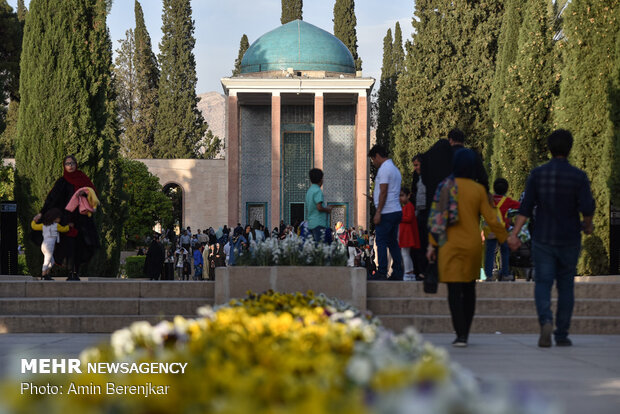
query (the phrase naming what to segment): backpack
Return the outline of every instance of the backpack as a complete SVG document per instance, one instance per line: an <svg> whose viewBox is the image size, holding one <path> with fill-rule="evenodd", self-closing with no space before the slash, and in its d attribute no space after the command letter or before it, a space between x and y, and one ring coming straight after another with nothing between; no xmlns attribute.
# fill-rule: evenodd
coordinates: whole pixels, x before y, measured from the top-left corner
<svg viewBox="0 0 620 414"><path fill-rule="evenodd" d="M507 199L506 195L502 197L498 203L494 208L495 213L498 220L505 228L506 224L504 218L501 212L500 208ZM483 231L486 238L494 239L496 238L494 234L483 218L482 227Z"/></svg>

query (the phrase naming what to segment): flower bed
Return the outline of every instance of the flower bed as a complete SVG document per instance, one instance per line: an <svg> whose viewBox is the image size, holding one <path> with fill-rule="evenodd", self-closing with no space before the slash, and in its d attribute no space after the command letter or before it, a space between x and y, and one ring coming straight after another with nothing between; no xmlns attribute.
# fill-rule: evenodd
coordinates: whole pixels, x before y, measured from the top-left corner
<svg viewBox="0 0 620 414"><path fill-rule="evenodd" d="M294 234L290 234L285 239L270 238L260 242L250 241L249 251L237 257L236 265L245 266L272 266L276 265L283 266L346 266L348 255L346 247L340 243L334 241L330 244L320 243L316 243L311 239L305 239Z"/></svg>
<svg viewBox="0 0 620 414"><path fill-rule="evenodd" d="M118 384L139 385L147 382L170 385L170 392L164 396L117 396L95 395L26 397L3 390L4 399L0 403L0 412L28 413L32 412L129 413L407 413L503 414L553 413L553 407L531 393L499 385L481 386L470 373L450 362L446 352L427 343L412 328L397 336L382 328L380 322L369 314L360 312L343 302L311 294L285 294L270 292L262 295L250 295L247 299L231 301L227 306L217 308L205 307L198 310L201 317L189 320L180 317L152 326L144 321L113 333L109 344L86 350L81 356L82 362L188 362L188 367L184 375L143 375L128 374L121 376L95 374L67 376L63 381L99 384L112 381Z"/></svg>

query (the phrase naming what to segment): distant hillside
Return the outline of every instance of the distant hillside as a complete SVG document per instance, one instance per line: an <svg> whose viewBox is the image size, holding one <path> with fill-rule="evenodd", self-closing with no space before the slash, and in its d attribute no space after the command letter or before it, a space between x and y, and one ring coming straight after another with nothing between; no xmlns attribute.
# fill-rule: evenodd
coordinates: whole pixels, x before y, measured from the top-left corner
<svg viewBox="0 0 620 414"><path fill-rule="evenodd" d="M225 136L225 96L217 92L208 92L203 94L199 94L198 97L200 100L198 104L198 108L207 122L213 134L217 136L224 142Z"/></svg>

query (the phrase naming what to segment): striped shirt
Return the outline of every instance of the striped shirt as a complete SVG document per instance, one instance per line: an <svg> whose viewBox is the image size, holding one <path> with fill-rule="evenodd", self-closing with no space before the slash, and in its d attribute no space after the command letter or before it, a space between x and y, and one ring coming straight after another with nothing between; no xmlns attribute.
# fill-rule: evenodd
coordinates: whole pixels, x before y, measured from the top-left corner
<svg viewBox="0 0 620 414"><path fill-rule="evenodd" d="M524 197L519 210L520 215L531 217L535 206L536 208L535 227L532 235L533 241L553 245L573 245L581 242L581 222L580 213L585 217L594 215L595 203L590 188L590 182L585 172L573 166L564 158L553 158L548 162L532 170L528 178Z"/></svg>

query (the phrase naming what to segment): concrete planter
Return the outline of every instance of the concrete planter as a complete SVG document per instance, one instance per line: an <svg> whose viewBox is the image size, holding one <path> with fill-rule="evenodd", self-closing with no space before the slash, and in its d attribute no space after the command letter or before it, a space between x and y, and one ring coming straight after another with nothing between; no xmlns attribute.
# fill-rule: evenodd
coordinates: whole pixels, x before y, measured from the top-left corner
<svg viewBox="0 0 620 414"><path fill-rule="evenodd" d="M215 289L215 305L223 304L234 298L244 298L248 290L258 293L271 289L275 291L287 293L312 291L317 294L322 293L330 297L335 297L347 302L362 310L366 310L366 270L362 268L340 267L317 267L289 266L255 267L234 266L216 268Z"/></svg>

